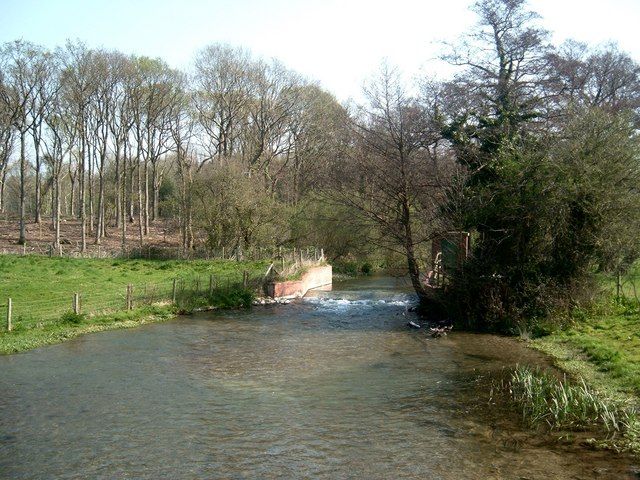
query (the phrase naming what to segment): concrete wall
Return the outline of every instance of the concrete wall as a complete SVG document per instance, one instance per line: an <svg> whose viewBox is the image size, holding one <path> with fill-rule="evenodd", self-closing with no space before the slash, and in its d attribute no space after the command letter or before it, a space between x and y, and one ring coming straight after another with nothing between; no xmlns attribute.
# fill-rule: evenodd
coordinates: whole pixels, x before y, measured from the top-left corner
<svg viewBox="0 0 640 480"><path fill-rule="evenodd" d="M286 297L301 297L305 295L308 290L332 284L332 268L329 264L324 266L312 267L305 272L300 280L294 281L274 282L269 284L267 288L268 295L273 298Z"/></svg>

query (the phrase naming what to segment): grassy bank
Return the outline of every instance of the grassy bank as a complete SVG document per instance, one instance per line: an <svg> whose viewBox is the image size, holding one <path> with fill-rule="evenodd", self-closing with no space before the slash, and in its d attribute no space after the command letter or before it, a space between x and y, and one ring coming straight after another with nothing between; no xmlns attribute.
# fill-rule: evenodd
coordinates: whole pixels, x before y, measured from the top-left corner
<svg viewBox="0 0 640 480"><path fill-rule="evenodd" d="M164 320L179 312L186 312L205 306L225 308L250 305L251 289L266 271L266 262L202 261L176 261L47 258L36 256L0 256L0 310L3 320L6 315L6 299L11 297L13 306L12 331L8 333L4 321L0 329L0 353L11 353L61 341L86 333L110 329L131 327L154 321ZM72 315L73 294L78 292L81 306L79 315ZM245 271L250 284L245 289ZM127 311L127 302L133 307ZM132 286L128 295L127 285Z"/></svg>
<svg viewBox="0 0 640 480"><path fill-rule="evenodd" d="M549 335L528 341L529 345L551 356L556 366L568 375L566 385L547 387L547 393L554 389L562 391L565 387L580 394L578 403L580 412L595 408L593 419L604 410L632 416L640 409L640 304L635 297L635 291L623 291L620 299L614 298L615 286L609 278L609 283L603 281L601 286L604 293L600 301L582 310L576 310L571 318L563 322L564 328L558 329ZM640 454L640 422L634 418L632 427L624 429L627 433L608 443L618 448L624 448ZM541 408L558 403L548 396L535 394L525 402L526 395L520 397L521 403L530 405L522 408L537 408L532 399L536 396L543 404ZM549 384L549 378L521 372L519 378L514 377L514 381L527 384L519 380L526 379L530 383L532 378L541 384ZM630 289L640 276L637 270L629 276L630 280L624 287ZM599 423L606 429L606 425Z"/></svg>
<svg viewBox="0 0 640 480"><path fill-rule="evenodd" d="M0 354L16 353L43 346L62 342L84 334L123 328L130 328L150 323L162 321L175 317L175 309L167 305L153 305L136 308L130 311L117 312L91 317L83 317L74 321L62 318L58 321L48 322L32 328L19 328L9 333L5 332L0 333Z"/></svg>
<svg viewBox="0 0 640 480"><path fill-rule="evenodd" d="M573 323L567 328L531 342L532 346L554 357L559 367L571 374L583 377L591 384L613 397L630 397L640 401L640 312L637 305L624 304L618 305L612 304L608 306L601 306L585 314L583 318Z"/></svg>
<svg viewBox="0 0 640 480"><path fill-rule="evenodd" d="M608 396L633 400L640 403L640 302L637 297L637 287L640 287L640 265L636 265L622 280L619 299L616 293L616 282L613 276L603 277L599 284L600 293L594 297L600 299L584 309L575 308L572 317L556 323L563 325L549 335L530 341L531 346L552 356L561 369L574 376L580 376L596 389L603 392Z"/></svg>

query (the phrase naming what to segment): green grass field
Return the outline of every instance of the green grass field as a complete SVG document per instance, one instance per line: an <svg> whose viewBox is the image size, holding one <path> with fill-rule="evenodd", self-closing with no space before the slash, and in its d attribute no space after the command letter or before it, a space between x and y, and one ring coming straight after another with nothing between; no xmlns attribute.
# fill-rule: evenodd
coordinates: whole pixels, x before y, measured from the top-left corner
<svg viewBox="0 0 640 480"><path fill-rule="evenodd" d="M131 326L154 319L159 320L169 317L176 308L170 304L175 278L179 297L184 298L199 292L208 293L212 277L217 292L208 298L220 299L221 306L229 306L229 296L219 293L242 284L244 271L248 272L249 278L255 281L265 273L268 262L241 262L217 260L212 261L91 259L50 258L38 256L19 256L7 255L0 258L0 353L11 353L44 344L57 342L84 332ZM74 293L79 293L82 317L77 323L63 316L71 311ZM8 298L12 299L13 309L12 316L13 332L6 331L6 307ZM133 287L133 311L126 312L127 287L130 283Z"/></svg>
<svg viewBox="0 0 640 480"><path fill-rule="evenodd" d="M622 291L623 295L619 302L615 299L615 280L610 278L603 282L605 293L601 302L576 316L570 327L543 338L534 340L532 344L555 357L562 368L574 374L586 378L591 384L613 396L632 398L637 402L640 396L640 304L636 297L636 287L640 287L640 268L636 268L623 279Z"/></svg>
<svg viewBox="0 0 640 480"><path fill-rule="evenodd" d="M603 389L616 393L640 395L640 313L637 308L619 307L610 312L589 315L566 330L535 340L533 344L560 360L560 366L572 373L589 378L591 383L596 383ZM590 373L589 366L594 371Z"/></svg>

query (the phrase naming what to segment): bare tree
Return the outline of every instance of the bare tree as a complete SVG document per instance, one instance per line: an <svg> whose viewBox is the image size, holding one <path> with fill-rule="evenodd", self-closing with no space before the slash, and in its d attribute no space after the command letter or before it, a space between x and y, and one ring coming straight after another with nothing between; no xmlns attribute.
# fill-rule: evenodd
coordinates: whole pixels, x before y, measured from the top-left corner
<svg viewBox="0 0 640 480"><path fill-rule="evenodd" d="M41 194L42 147L44 116L49 104L59 88L57 68L58 68L54 55L49 52L42 50L39 55L36 78L36 87L33 94L30 99L31 103L30 110L32 113L31 134L33 139L35 170L35 222L40 224L41 220L42 201Z"/></svg>
<svg viewBox="0 0 640 480"><path fill-rule="evenodd" d="M62 88L67 102L71 105L72 113L76 120L76 125L78 194L77 196L78 214L81 224L81 251L85 252L87 248L86 184L87 176L87 168L90 148L89 141L89 130L88 123L90 106L94 98L95 88L94 70L92 68L92 62L93 52L81 43L75 43L68 42L63 57Z"/></svg>
<svg viewBox="0 0 640 480"><path fill-rule="evenodd" d="M295 74L276 62L269 64L261 61L254 64L249 74L252 87L251 92L251 100L248 105L247 112L247 124L243 137L243 156L250 170L263 173L269 182L274 185L274 178L270 171L271 162L278 157L286 155L291 147L288 137L290 121L301 95L299 87L302 83L301 79Z"/></svg>
<svg viewBox="0 0 640 480"><path fill-rule="evenodd" d="M147 68L144 74L146 84L145 115L145 133L143 147L143 153L145 165L145 233L148 233L150 220L154 220L158 217L159 197L159 191L164 171L163 165L159 162L160 158L169 151L168 143L171 137L169 127L175 103L180 101L181 93L179 84L181 75L177 71L169 69L166 64L156 61ZM151 176L150 183L152 192L149 196L149 177L148 170L151 165ZM151 208L149 212L149 203Z"/></svg>
<svg viewBox="0 0 640 480"><path fill-rule="evenodd" d="M285 188L280 189L280 194L286 195L291 202L296 204L303 198L304 194L318 186L327 168L332 164L333 159L344 155L344 151L350 140L349 129L344 127L348 124L349 115L347 109L338 103L334 96L315 85L301 85L295 93L296 102L287 120L282 139L287 144L276 162L272 162L270 172L272 191L278 182L284 182Z"/></svg>
<svg viewBox="0 0 640 480"><path fill-rule="evenodd" d="M13 145L14 135L14 131L12 123L11 113L7 102L3 101L0 104L0 214L5 210L5 189L6 177ZM1 72L0 73L0 95L4 95L4 84Z"/></svg>
<svg viewBox="0 0 640 480"><path fill-rule="evenodd" d="M246 50L221 45L210 45L196 54L193 82L194 93L193 102L198 115L198 123L204 134L201 139L201 146L211 159L231 156L240 147L238 137L246 122L246 110L250 97L249 71L253 62Z"/></svg>
<svg viewBox="0 0 640 480"><path fill-rule="evenodd" d="M438 204L443 200L442 176L439 170L446 168L446 162L439 163L439 158L432 155L430 126L423 108L406 90L397 71L384 65L379 75L365 90L367 105L360 108L352 126L357 142L353 154L336 165L333 181L338 200L354 209L364 222L374 225L379 235L372 240L382 247L397 252L405 258L411 283L422 302L427 303L431 298L421 276L421 258L426 244L437 231L435 224Z"/></svg>
<svg viewBox="0 0 640 480"><path fill-rule="evenodd" d="M183 255L192 249L194 244L193 221L193 174L202 167L209 159L205 158L199 165L193 150L195 119L193 113L190 109L190 96L187 90L186 79L183 75L178 86L178 95L171 111L171 120L169 124L172 149L175 155L175 161L180 184L179 215L182 249Z"/></svg>
<svg viewBox="0 0 640 480"><path fill-rule="evenodd" d="M44 52L36 45L22 41L17 41L3 45L1 52L0 69L4 72L5 78L3 90L0 99L3 103L13 126L18 134L20 145L20 205L19 209L20 221L20 231L18 243L23 245L26 240L26 213L25 209L26 195L27 160L26 145L27 136L33 127L38 124L41 114L37 106L39 89L47 75L47 71Z"/></svg>
<svg viewBox="0 0 640 480"><path fill-rule="evenodd" d="M64 160L70 153L75 144L75 139L77 128L77 123L74 118L72 106L68 104L59 89L54 89L54 93L48 103L43 115L47 133L44 144L44 160L48 167L52 178L52 216L54 231L54 240L53 244L55 249L60 249L61 243L61 196ZM54 81L60 81L59 75Z"/></svg>
<svg viewBox="0 0 640 480"><path fill-rule="evenodd" d="M112 68L112 57L109 52L99 51L94 53L92 63L93 77L95 81L94 98L89 108L88 117L89 132L88 137L93 148L98 175L98 207L96 227L94 232L95 244L100 244L100 239L106 235L105 214L105 168L107 161L108 148L111 137L110 121L113 115L112 111L116 108L114 104L118 79Z"/></svg>
<svg viewBox="0 0 640 480"><path fill-rule="evenodd" d="M627 54L619 50L615 44L609 44L593 50L585 44L573 41L567 41L559 49L549 54L549 68L546 92L552 103L553 113L557 123L564 123L574 108L601 108L611 112L631 111L634 116L636 124L640 124L640 65Z"/></svg>

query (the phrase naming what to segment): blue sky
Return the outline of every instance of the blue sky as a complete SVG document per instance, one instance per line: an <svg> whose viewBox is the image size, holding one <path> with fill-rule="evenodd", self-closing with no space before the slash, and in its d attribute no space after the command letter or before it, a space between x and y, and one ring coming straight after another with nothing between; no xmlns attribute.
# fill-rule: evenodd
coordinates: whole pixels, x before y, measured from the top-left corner
<svg viewBox="0 0 640 480"><path fill-rule="evenodd" d="M363 81L375 71L384 57L411 76L443 72L438 62L439 41L455 39L473 24L475 16L467 9L472 0L268 0L186 0L178 1L156 0L0 0L1 21L0 42L21 38L51 47L63 44L67 38L84 40L89 46L112 48L125 52L161 57L174 67L187 68L196 50L210 43L221 42L243 46L262 56L278 58L291 68L319 82L343 100L359 94ZM543 16L543 25L555 33L555 42L570 38L595 44L614 41L640 61L640 0L530 0L530 6Z"/></svg>

